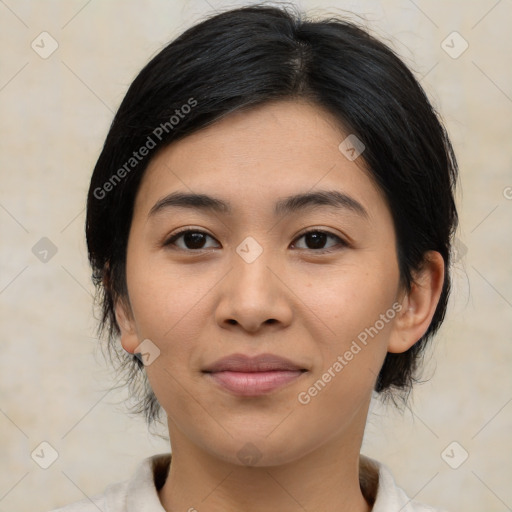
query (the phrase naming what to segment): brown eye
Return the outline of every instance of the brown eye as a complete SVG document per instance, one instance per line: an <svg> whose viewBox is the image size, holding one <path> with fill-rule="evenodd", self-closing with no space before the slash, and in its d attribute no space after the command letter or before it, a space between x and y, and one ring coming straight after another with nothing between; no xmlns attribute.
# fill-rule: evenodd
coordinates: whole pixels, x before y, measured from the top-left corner
<svg viewBox="0 0 512 512"><path fill-rule="evenodd" d="M326 252L330 250L337 245L343 246L347 245L342 239L335 235L331 233L325 231L317 230L311 230L307 232L302 234L297 240L304 238L307 247L298 247L319 252ZM330 246L326 248L325 245L329 238L333 239L339 243Z"/></svg>
<svg viewBox="0 0 512 512"><path fill-rule="evenodd" d="M165 246L174 245L180 249L187 250L199 250L206 249L211 247L205 247L206 240L209 238L214 239L210 235L205 232L197 230L192 230L184 230L171 236L164 244ZM175 243L178 239L183 239L182 243L184 246L179 245Z"/></svg>

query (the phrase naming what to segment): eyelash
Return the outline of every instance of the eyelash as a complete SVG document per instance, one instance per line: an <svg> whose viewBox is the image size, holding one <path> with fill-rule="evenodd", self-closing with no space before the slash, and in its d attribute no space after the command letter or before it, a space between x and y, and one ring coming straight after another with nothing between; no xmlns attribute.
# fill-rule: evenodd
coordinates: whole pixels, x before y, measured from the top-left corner
<svg viewBox="0 0 512 512"><path fill-rule="evenodd" d="M174 242L187 233L199 233L207 236L213 239L214 237L201 230L195 229L185 229L174 234L164 242L163 246L167 247L174 245ZM338 236L330 232L318 229L312 229L299 235L295 240L299 239L311 233L317 233L326 235L337 240L338 240L338 246L347 247L349 244ZM326 249L300 249L311 251L318 254L330 253L337 249L336 246ZM202 251L208 251L208 249L185 249L177 247L178 250L189 252L199 253Z"/></svg>

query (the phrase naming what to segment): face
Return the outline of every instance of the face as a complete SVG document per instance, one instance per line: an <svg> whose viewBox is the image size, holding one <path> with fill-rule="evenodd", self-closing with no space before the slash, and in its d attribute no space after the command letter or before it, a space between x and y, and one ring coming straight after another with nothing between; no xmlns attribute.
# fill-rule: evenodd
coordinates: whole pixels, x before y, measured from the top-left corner
<svg viewBox="0 0 512 512"><path fill-rule="evenodd" d="M168 417L171 443L186 442L218 458L241 465L251 449L253 464L279 465L334 443L358 450L373 386L387 351L404 340L399 327L399 311L405 307L401 299L393 220L382 194L370 178L360 158L351 161L337 148L346 137L330 114L311 104L284 100L234 114L166 148L153 158L141 183L136 200L127 251L127 284L130 307L117 306L123 347L131 353L145 340L148 379ZM232 360L228 370L206 373L219 359L235 354L252 357L265 354L288 359L292 366L237 367ZM173 201L169 194L204 194L226 204L213 208L213 202ZM295 195L306 195L303 200L287 201ZM324 204L313 194L324 192Z"/></svg>

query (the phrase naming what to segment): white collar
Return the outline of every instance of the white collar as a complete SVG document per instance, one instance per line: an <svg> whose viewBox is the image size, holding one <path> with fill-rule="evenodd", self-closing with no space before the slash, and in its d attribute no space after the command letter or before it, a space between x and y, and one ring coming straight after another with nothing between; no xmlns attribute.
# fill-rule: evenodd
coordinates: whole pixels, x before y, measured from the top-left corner
<svg viewBox="0 0 512 512"><path fill-rule="evenodd" d="M154 455L145 459L138 465L134 474L130 480L112 485L107 488L103 496L106 507L105 512L166 512L161 504L155 482L155 470L167 474L167 470L170 460L170 453ZM377 492L372 512L446 512L422 504L410 499L402 489L397 486L391 472L388 467L370 458L360 455L364 460L374 465L378 470L379 479ZM164 477L160 474L160 478Z"/></svg>

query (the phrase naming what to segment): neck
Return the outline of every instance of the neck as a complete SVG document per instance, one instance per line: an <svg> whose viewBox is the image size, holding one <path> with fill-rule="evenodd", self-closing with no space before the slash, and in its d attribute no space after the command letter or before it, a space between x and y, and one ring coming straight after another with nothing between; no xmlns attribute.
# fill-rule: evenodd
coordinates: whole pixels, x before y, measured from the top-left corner
<svg viewBox="0 0 512 512"><path fill-rule="evenodd" d="M173 429L170 423L170 430L173 449L169 474L159 494L163 506L167 512L182 510L209 512L254 512L264 510L278 510L282 512L295 512L307 510L311 512L369 512L373 503L376 480L375 470L364 459L360 465L359 453L360 443L343 444L338 440L326 443L311 453L282 465L259 467L242 466L221 460L193 444L177 429Z"/></svg>

